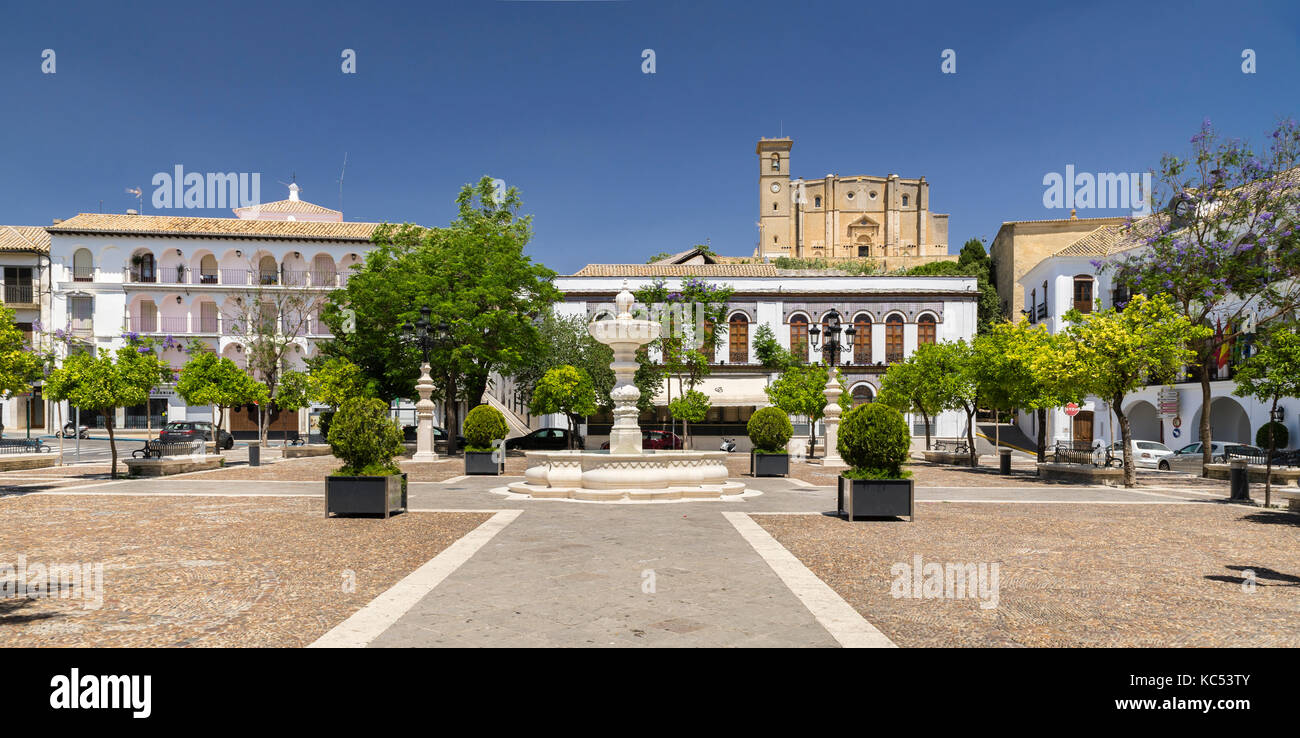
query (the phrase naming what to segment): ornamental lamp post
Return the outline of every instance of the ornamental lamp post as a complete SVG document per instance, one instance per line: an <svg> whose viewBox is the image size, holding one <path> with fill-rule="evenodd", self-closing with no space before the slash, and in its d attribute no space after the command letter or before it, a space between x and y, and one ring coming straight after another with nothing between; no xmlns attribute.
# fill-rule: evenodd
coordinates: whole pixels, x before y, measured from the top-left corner
<svg viewBox="0 0 1300 738"><path fill-rule="evenodd" d="M406 342L415 347L421 352L421 374L416 384L419 400L416 405L417 413L417 435L416 452L412 458L413 462L432 462L437 460L433 439L433 416L435 405L430 398L434 387L430 374L429 356L431 351L442 344L445 340L448 328L446 322L441 322L436 326L432 326L429 319L432 309L426 306L420 309L421 318L414 323L408 322L401 326L401 332Z"/></svg>
<svg viewBox="0 0 1300 738"><path fill-rule="evenodd" d="M823 420L825 433L823 466L842 466L844 463L838 452L838 426L840 422L841 410L838 402L843 392L836 375L836 368L840 363L840 351L851 351L857 330L850 324L843 328L840 314L832 309L823 319L826 326L825 339L820 349L828 371L828 377L824 393L826 400ZM818 350L818 342L822 332L815 324L809 330L811 345L814 351ZM844 333L844 342L840 341L840 333Z"/></svg>

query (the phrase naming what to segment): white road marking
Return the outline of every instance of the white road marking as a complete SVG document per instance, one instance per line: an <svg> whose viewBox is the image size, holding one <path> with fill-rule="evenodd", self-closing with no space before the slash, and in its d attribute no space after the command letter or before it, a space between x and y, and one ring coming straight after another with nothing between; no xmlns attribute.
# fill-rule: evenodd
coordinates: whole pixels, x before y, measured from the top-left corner
<svg viewBox="0 0 1300 738"><path fill-rule="evenodd" d="M745 513L723 512L724 516L766 562L791 591L840 645L847 648L891 648L898 646L869 622L831 588L814 574L783 546Z"/></svg>
<svg viewBox="0 0 1300 738"><path fill-rule="evenodd" d="M492 538L521 514L523 510L502 510L407 576L311 644L308 648L361 648L370 644L444 580L470 558Z"/></svg>

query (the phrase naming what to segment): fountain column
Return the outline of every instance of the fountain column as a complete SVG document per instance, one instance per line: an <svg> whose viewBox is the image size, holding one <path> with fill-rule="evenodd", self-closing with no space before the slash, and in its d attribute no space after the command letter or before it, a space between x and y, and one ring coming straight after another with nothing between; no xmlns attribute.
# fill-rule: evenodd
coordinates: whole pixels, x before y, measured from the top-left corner
<svg viewBox="0 0 1300 738"><path fill-rule="evenodd" d="M598 340L609 345L614 353L614 361L611 365L617 381L610 394L614 404L613 414L615 420L610 433L610 453L615 454L642 454L642 435L639 427L637 402L641 393L634 383L634 376L638 366L635 356L639 347L657 337L658 324L632 319L631 308L635 298L629 290L625 281L623 289L616 297L615 302L618 313L612 324L613 336L608 332L609 328L598 329L595 322L589 330Z"/></svg>

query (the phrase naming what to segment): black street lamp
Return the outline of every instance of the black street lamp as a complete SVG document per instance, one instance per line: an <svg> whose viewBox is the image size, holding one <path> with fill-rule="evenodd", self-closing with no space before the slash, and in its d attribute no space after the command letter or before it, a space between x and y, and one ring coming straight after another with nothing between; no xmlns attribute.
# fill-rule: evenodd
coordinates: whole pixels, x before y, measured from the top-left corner
<svg viewBox="0 0 1300 738"><path fill-rule="evenodd" d="M851 323L843 327L840 314L834 309L822 319L826 325L826 338L821 348L823 358L829 367L834 367L840 364L840 351L851 351L857 330ZM812 350L817 351L819 338L822 332L817 326L813 325L809 329ZM844 341L841 345L840 338L841 331L844 335Z"/></svg>
<svg viewBox="0 0 1300 738"><path fill-rule="evenodd" d="M445 322L440 322L435 326L429 320L432 310L429 306L420 307L421 318L414 323L408 322L401 326L402 335L410 343L418 348L421 352L422 362L428 365L430 352L441 346L446 341L450 326Z"/></svg>

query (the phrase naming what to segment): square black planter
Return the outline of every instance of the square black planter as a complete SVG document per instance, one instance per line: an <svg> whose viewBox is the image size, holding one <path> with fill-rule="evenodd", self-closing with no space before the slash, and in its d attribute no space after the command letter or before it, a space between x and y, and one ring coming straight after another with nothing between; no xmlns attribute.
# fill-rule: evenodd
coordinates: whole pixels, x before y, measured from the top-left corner
<svg viewBox="0 0 1300 738"><path fill-rule="evenodd" d="M373 476L326 476L326 518L333 514L364 514L377 515L387 518L397 512L404 512L407 508L407 475L403 473L399 475Z"/></svg>
<svg viewBox="0 0 1300 738"><path fill-rule="evenodd" d="M751 452L751 475L756 477L771 476L786 476L789 471L789 454L764 454Z"/></svg>
<svg viewBox="0 0 1300 738"><path fill-rule="evenodd" d="M466 451L464 455L465 459L465 474L470 475L500 475L500 466L493 458L495 452L476 452Z"/></svg>
<svg viewBox="0 0 1300 738"><path fill-rule="evenodd" d="M837 495L837 511L840 516L845 516L851 521L860 517L870 517L875 518L908 516L910 521L914 521L914 479L850 479L839 475Z"/></svg>

